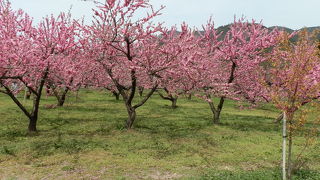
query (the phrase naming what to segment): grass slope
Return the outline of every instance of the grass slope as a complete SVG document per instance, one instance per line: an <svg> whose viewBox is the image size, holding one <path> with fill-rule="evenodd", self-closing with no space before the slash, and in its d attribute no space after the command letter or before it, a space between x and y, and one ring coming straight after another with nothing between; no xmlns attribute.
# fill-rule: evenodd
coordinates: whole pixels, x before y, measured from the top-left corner
<svg viewBox="0 0 320 180"><path fill-rule="evenodd" d="M133 130L126 131L123 126L127 116L122 101L116 101L114 97L104 92L82 90L80 94L81 100L76 102L74 96L69 97L65 107L50 109L45 109L44 104L56 104L54 97L43 98L38 125L39 133L32 135L27 134L27 120L17 107L8 97L0 95L0 179L240 179L267 179L280 179L281 147L281 127L272 123L278 112L268 105L252 110L239 110L238 105L232 101L227 101L221 116L222 124L218 126L210 125L211 115L209 107L205 102L195 98L189 100L182 98L178 100L179 109L170 109L169 103L155 95L143 106L137 112L137 121ZM320 168L319 145L307 152L306 158L310 160L305 168L295 175L295 179L320 179ZM297 137L294 148L296 153L301 146L304 137Z"/></svg>

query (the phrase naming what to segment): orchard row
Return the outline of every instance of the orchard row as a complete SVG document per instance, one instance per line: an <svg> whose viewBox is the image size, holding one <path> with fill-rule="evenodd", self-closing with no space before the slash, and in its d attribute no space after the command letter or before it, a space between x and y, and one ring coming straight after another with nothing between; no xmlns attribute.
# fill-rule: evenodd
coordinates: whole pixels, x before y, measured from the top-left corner
<svg viewBox="0 0 320 180"><path fill-rule="evenodd" d="M128 119L125 126L131 129L136 118L136 109L145 104L156 91L163 89L161 96L173 102L175 108L178 96L184 94L194 94L208 102L213 114L213 123L219 123L220 115L226 98L242 101L246 101L255 104L262 102L273 102L278 108L287 113L289 121L293 119L294 113L303 105L319 98L319 90L320 62L317 45L307 32L296 32L289 34L276 29L271 31L255 21L249 22L243 19L235 20L226 32L218 32L211 18L200 30L191 28L185 23L178 27L166 28L161 24L152 23L155 16L160 16L161 9L155 10L147 0L108 0L104 3L96 3L96 7L93 11L93 22L88 26L81 21L73 19L71 14L61 13L58 17L48 16L36 25L32 22L32 18L21 10L15 10L10 7L10 3L4 0L0 0L0 92L5 94L15 102L29 120L28 131L37 131L36 127L43 89L47 86L58 99L58 105L62 106L68 92L84 87L105 88L122 98L128 113ZM33 109L28 109L15 95L22 91L26 91L33 95ZM147 94L135 101L137 92L147 88ZM301 38L298 42L292 43L289 38L297 35ZM143 17L136 15L139 10L148 11L147 15ZM219 101L215 104L211 97L218 97Z"/></svg>

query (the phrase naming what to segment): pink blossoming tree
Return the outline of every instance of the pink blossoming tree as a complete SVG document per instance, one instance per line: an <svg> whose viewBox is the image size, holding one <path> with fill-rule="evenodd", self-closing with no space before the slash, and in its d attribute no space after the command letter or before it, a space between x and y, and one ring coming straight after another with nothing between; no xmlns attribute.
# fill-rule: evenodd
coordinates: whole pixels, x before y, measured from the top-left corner
<svg viewBox="0 0 320 180"><path fill-rule="evenodd" d="M51 74L56 68L60 66L60 60L64 58L66 54L72 54L75 38L74 33L74 27L67 25L65 15L61 14L58 18L50 17L45 18L37 27L33 27L31 19L24 13L21 10L15 11L10 8L10 4L4 1L0 1L0 24L1 44L1 54L0 83L3 88L0 92L1 92L9 96L17 105L29 119L29 124L28 129L30 132L37 131L36 127L38 118L39 107L43 88ZM24 88L25 86L34 96L32 109L30 110L14 95Z"/></svg>
<svg viewBox="0 0 320 180"><path fill-rule="evenodd" d="M136 118L136 109L143 105L157 89L161 80L167 77L163 75L170 72L174 66L172 59L167 57L163 52L164 48L163 42L166 35L162 34L162 29L160 25L153 24L151 20L159 14L159 10L155 11L151 5L145 0L132 0L130 1L110 0L103 3L97 3L97 9L94 10L94 20L93 25L84 27L84 39L87 43L86 49L88 60L100 67L96 69L102 69L108 77L104 79L115 87L122 97L128 113L128 118L126 122L126 128L131 129ZM134 101L136 93L138 87L142 87L150 91L140 100ZM138 10L150 11L146 16L140 17L136 16Z"/></svg>
<svg viewBox="0 0 320 180"><path fill-rule="evenodd" d="M203 49L202 52L207 55L205 56L204 61L207 65L205 70L202 73L202 77L199 83L199 88L204 90L208 102L213 115L213 123L216 124L220 123L220 115L226 98L238 100L246 100L250 102L254 102L264 97L264 92L262 87L259 83L260 74L258 70L260 69L261 63L265 61L265 53L267 48L274 46L277 42L278 31L271 31L254 21L250 23L240 19L232 24L224 37L218 37L223 40L217 42L215 36L217 33L215 29L210 28L205 31L205 34L210 34L201 41ZM219 97L218 103L216 106L211 96Z"/></svg>

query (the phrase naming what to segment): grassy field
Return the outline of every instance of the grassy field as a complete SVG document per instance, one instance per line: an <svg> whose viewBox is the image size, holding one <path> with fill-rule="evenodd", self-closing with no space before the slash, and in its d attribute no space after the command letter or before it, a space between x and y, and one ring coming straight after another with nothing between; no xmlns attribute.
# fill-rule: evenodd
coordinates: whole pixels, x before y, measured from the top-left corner
<svg viewBox="0 0 320 180"><path fill-rule="evenodd" d="M189 100L182 98L178 100L178 109L170 109L170 103L161 99L156 95L137 111L137 119L134 129L128 131L123 128L127 116L124 104L105 92L89 91L84 90L79 93L81 98L77 103L73 95L67 100L65 107L50 109L46 109L44 105L57 103L53 97L43 99L41 108L37 134L29 135L26 130L28 122L24 115L8 97L0 94L0 179L12 180L17 179L109 179L216 179L261 180L280 179L281 147L281 126L272 122L279 113L268 104L256 109L240 110L237 103L228 100L221 116L222 124L218 126L210 125L211 115L208 104L196 98ZM312 149L308 150L305 157L308 161L304 168L295 174L295 179L320 179L320 147L317 143ZM296 152L302 147L303 137L296 137L294 152Z"/></svg>

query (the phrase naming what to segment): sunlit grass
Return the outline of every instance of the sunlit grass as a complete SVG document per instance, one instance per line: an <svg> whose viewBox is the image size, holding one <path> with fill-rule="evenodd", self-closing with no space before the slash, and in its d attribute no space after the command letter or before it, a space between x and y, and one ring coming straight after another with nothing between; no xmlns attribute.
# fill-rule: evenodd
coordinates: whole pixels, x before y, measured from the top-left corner
<svg viewBox="0 0 320 180"><path fill-rule="evenodd" d="M26 132L28 121L8 97L0 95L0 179L77 179L81 176L85 179L226 179L276 179L280 177L281 147L281 127L277 124L271 123L279 113L268 104L256 109L240 110L237 103L228 100L221 116L222 125L211 125L211 114L208 104L194 97L191 101L184 98L178 99L178 109L170 109L170 102L166 102L155 95L143 106L137 112L137 119L134 129L128 131L123 128L127 116L123 101L118 101L108 93L96 91L82 90L80 94L80 99L76 101L74 94L70 96L64 107L52 109L45 109L44 104L56 104L54 97L44 97L40 112L40 119L38 123L39 133L31 135ZM308 162L303 170L296 175L296 179L319 178L320 166L319 146L315 146L312 150L307 151ZM300 148L303 142L303 137L296 137L295 152Z"/></svg>

